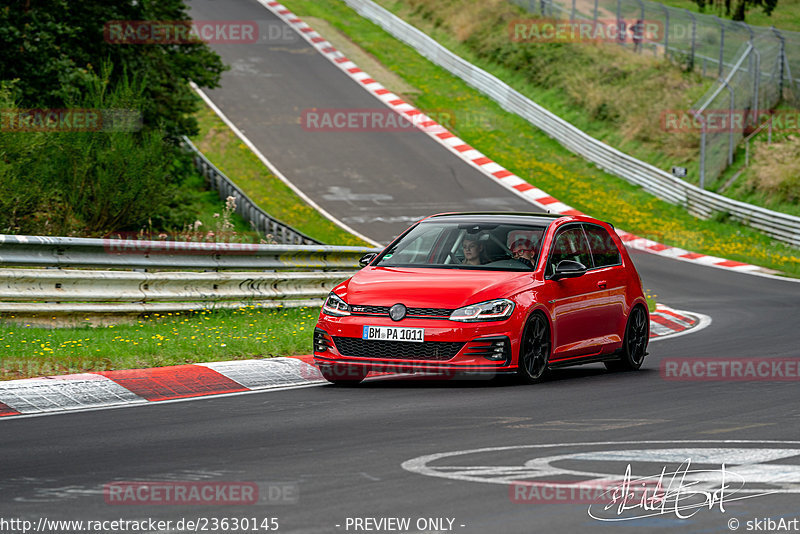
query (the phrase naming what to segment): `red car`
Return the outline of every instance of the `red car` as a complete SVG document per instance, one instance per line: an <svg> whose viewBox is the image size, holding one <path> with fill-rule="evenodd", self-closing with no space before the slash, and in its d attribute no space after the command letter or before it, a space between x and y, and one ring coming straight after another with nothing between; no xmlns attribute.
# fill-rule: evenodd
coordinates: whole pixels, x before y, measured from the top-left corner
<svg viewBox="0 0 800 534"><path fill-rule="evenodd" d="M538 382L551 368L602 361L609 370L637 370L643 363L649 337L649 315L640 277L612 225L588 217L520 213L463 213L434 215L414 224L381 252L362 257L363 270L336 287L327 297L314 332L314 359L324 377L335 384L354 384L364 379L369 371L457 373L516 373L527 382Z"/></svg>

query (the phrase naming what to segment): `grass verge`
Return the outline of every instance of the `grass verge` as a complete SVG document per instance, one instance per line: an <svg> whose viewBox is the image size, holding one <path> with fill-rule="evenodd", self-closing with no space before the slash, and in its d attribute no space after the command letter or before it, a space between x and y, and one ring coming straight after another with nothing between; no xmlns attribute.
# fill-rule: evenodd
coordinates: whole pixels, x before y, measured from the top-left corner
<svg viewBox="0 0 800 534"><path fill-rule="evenodd" d="M192 140L205 156L238 185L252 200L273 217L317 240L332 245L372 246L337 226L299 198L286 184L272 174L257 157L227 126L206 104L202 102L202 108L196 115L201 133Z"/></svg>
<svg viewBox="0 0 800 534"><path fill-rule="evenodd" d="M800 278L800 251L773 240L754 230L735 223L699 220L691 216L682 208L659 200L637 187L606 173L567 150L523 119L503 110L494 102L399 42L375 25L358 15L342 3L315 2L306 0L285 0L283 4L300 16L310 15L324 19L409 84L419 90L419 95L411 95L411 102L421 109L434 115L442 110L451 110L456 117L482 116L486 121L455 121L448 126L465 141L521 177L559 199L586 213L611 222L620 228L663 243L715 256L760 265Z"/></svg>
<svg viewBox="0 0 800 534"><path fill-rule="evenodd" d="M313 328L319 313L319 308L287 308L263 309L244 307L239 309L212 312L208 310L183 315L170 313L146 317L133 324L55 329L27 327L0 322L0 380L4 380L95 371L157 367L195 363L285 356L311 353Z"/></svg>

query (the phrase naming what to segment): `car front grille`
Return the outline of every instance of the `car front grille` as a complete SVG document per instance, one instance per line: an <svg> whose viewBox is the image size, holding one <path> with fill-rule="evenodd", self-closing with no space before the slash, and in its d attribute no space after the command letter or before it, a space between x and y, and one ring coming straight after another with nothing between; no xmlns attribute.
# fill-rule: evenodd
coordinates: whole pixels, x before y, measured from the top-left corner
<svg viewBox="0 0 800 534"><path fill-rule="evenodd" d="M412 307L407 309L407 317L448 318L454 310L441 308L416 308ZM357 305L351 305L351 312L356 315L389 316L389 306Z"/></svg>
<svg viewBox="0 0 800 534"><path fill-rule="evenodd" d="M359 338L341 337L333 337L334 343L338 351L343 355L348 357L369 358L414 360L445 361L452 359L465 344L462 342L427 342L419 343L396 341L372 340L363 340Z"/></svg>

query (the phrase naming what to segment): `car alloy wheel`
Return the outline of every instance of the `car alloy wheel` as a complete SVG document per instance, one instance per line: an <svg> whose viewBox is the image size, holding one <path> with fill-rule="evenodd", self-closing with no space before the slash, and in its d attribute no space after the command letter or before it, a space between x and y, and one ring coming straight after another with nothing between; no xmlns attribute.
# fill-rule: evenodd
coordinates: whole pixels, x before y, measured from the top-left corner
<svg viewBox="0 0 800 534"><path fill-rule="evenodd" d="M626 327L625 338L623 342L622 354L619 360L605 362L606 369L614 371L623 370L637 370L641 367L646 353L646 349L649 339L649 326L646 313L641 305L637 305L632 310Z"/></svg>
<svg viewBox="0 0 800 534"><path fill-rule="evenodd" d="M520 347L520 353L518 367L518 374L525 382L534 383L542 380L546 374L551 348L550 330L546 319L539 313L535 313L529 318L523 331Z"/></svg>

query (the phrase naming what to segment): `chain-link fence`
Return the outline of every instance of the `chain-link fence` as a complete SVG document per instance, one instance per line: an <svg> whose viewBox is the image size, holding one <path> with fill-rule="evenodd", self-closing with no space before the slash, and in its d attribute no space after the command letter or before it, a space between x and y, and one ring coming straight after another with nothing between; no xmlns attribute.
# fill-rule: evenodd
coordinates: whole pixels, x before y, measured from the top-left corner
<svg viewBox="0 0 800 534"><path fill-rule="evenodd" d="M709 15L695 13L646 0L511 0L537 16L561 20L590 21L601 27L611 21L615 27L618 44L629 47L636 52L667 56L684 67L718 79L718 83L692 107L695 126L702 131L700 151L700 186L718 177L732 161L734 146L750 131L769 118L768 112L782 99L793 106L800 107L800 33L754 26Z"/></svg>

